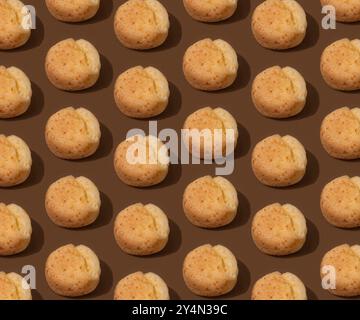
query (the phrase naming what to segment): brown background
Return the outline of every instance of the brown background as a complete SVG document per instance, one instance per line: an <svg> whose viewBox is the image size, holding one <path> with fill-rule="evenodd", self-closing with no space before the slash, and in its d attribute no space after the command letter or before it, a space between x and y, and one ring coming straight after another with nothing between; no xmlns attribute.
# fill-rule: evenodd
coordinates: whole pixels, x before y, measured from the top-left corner
<svg viewBox="0 0 360 320"><path fill-rule="evenodd" d="M33 82L33 102L28 113L17 119L0 121L0 132L7 135L14 134L23 138L29 145L33 153L33 168L29 180L19 187L0 190L0 201L7 203L17 203L26 209L32 218L33 232L31 245L25 252L14 257L0 258L0 270L20 272L23 265L30 264L35 266L37 271L37 290L33 292L34 299L60 299L47 286L44 276L44 265L47 255L59 246L70 243L88 245L98 254L102 265L101 283L95 292L84 298L99 299L111 299L116 282L126 275L139 270L156 272L164 278L170 288L172 299L198 299L184 285L181 274L182 262L187 252L200 245L208 243L225 245L234 252L239 262L239 282L234 291L224 297L234 299L249 299L253 283L264 274L277 270L294 272L305 282L310 299L330 299L335 298L320 288L319 266L322 255L334 246L345 243L359 243L359 231L340 230L326 223L319 210L319 198L322 187L330 180L344 174L359 175L359 162L345 162L330 158L322 148L319 139L319 127L324 116L338 107L357 105L358 94L336 92L325 85L319 71L319 57L326 45L342 37L357 38L359 31L359 24L337 24L337 31L321 29L321 10L319 1L309 0L299 1L307 12L309 26L305 42L298 48L283 52L276 52L264 49L257 44L252 36L250 26L251 13L260 0L240 0L237 14L225 23L207 24L194 21L187 15L180 0L162 0L170 14L171 28L169 38L163 46L154 50L141 52L125 49L116 39L112 28L113 16L117 7L125 1L103 0L100 11L96 17L88 22L79 24L60 23L50 15L42 1L28 0L26 4L33 4L37 9L37 28L24 48L0 53L0 63L7 66L14 65L25 71ZM167 77L171 85L171 102L166 112L157 118L160 128L180 129L187 115L202 106L221 106L230 111L239 123L240 133L235 172L229 177L239 192L240 206L238 216L231 225L220 230L202 230L191 225L184 216L181 205L183 189L193 180L206 174L215 175L215 167L211 165L173 166L165 182L158 186L147 189L135 189L122 184L115 175L112 164L113 150L131 128L147 128L147 121L128 119L118 111L113 100L113 84L118 74L135 65L158 67ZM87 107L97 116L102 125L103 138L100 150L91 158L75 162L65 161L55 158L47 149L44 139L44 127L49 116L64 106ZM190 44L206 37L221 38L231 43L239 55L240 67L238 80L232 88L216 93L207 93L194 90L184 80L181 67L183 53ZM57 179L69 174L86 176L94 181L102 192L102 209L100 218L93 226L80 230L64 230L51 223L44 210L44 195L49 185ZM253 107L250 96L251 83L256 74L268 67L279 64L292 66L299 70L308 82L308 103L303 113L292 119L279 121L263 118ZM251 149L260 139L276 133L293 135L303 143L308 152L309 164L307 173L303 181L294 187L283 189L274 189L263 186L255 179L250 166ZM136 202L158 204L168 215L171 221L170 243L162 253L146 258L127 256L117 247L112 233L114 216L125 207ZM93 88L79 93L62 92L51 86L45 75L43 64L47 50L55 43L68 37L83 38L92 42L102 55L102 70L100 82ZM266 256L257 250L251 239L250 230L251 218L259 209L273 202L291 203L299 207L308 219L308 239L304 248L297 254L282 258Z"/></svg>

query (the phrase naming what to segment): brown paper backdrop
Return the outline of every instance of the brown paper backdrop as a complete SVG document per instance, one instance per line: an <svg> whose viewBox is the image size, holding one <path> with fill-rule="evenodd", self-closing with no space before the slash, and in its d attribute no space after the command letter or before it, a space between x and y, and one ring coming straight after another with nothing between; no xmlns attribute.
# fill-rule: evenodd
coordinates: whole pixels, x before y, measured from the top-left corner
<svg viewBox="0 0 360 320"><path fill-rule="evenodd" d="M29 145L33 153L33 168L29 180L18 188L0 189L0 201L7 203L17 203L26 209L32 218L33 230L31 245L25 252L13 257L0 258L0 270L20 272L23 265L35 265L37 272L37 290L33 291L34 299L60 299L47 286L44 276L44 263L49 253L60 246L69 243L89 245L101 259L102 271L101 282L97 290L85 298L94 299L111 299L116 282L126 275L139 270L156 272L164 278L171 290L171 299L199 299L186 288L181 275L182 262L187 252L200 245L208 243L225 245L233 251L239 262L239 281L234 291L224 297L231 299L249 299L252 286L259 277L276 270L294 272L305 282L310 299L330 299L335 298L320 288L319 266L322 255L336 245L359 242L359 231L339 230L325 222L318 207L321 188L330 180L344 174L359 175L359 162L346 162L330 158L321 147L319 139L319 126L324 116L338 107L357 105L359 94L335 92L325 85L319 71L319 57L326 45L343 37L356 38L359 33L359 24L337 24L337 30L326 31L320 28L321 10L319 1L299 0L307 12L309 26L305 42L298 48L280 53L264 49L257 44L252 36L250 26L251 13L260 0L239 0L239 8L234 17L224 23L206 24L194 21L186 13L180 0L162 0L170 14L171 28L169 37L164 45L151 51L141 52L126 49L116 40L112 26L115 9L125 1L103 0L98 15L87 23L69 24L58 22L48 12L43 1L28 0L27 4L37 6L37 28L24 48L0 53L0 63L7 66L14 65L24 70L33 82L33 102L29 112L17 119L0 121L0 132L7 135L14 134L23 138ZM165 74L171 84L171 102L166 112L157 118L160 128L180 129L187 115L202 106L221 106L230 111L239 123L240 135L235 172L229 177L239 192L240 206L238 216L231 225L220 230L202 230L191 225L184 216L181 205L183 189L193 180L206 174L215 175L214 165L173 166L165 182L156 187L140 190L123 185L115 175L112 164L113 150L131 128L147 128L147 121L128 119L118 111L113 100L113 84L119 73L134 65L155 66ZM280 121L267 119L257 113L251 102L250 89L253 78L264 68L279 64L292 66L299 70L308 82L309 97L305 111L295 118ZM100 149L92 158L74 162L57 159L47 149L44 139L44 127L49 116L64 106L87 107L97 116L102 125L103 136ZM102 209L100 218L93 226L80 230L61 229L50 222L44 210L44 195L49 185L58 178L69 174L87 176L96 183L102 194ZM250 166L251 149L260 139L276 133L293 135L303 143L308 152L309 164L307 174L302 182L292 188L274 189L263 186L255 179ZM183 53L190 44L206 37L221 38L231 43L239 55L240 67L238 80L231 88L215 93L200 92L190 88L183 76L181 66ZM112 232L115 215L122 209L135 202L158 204L168 215L171 221L170 242L162 253L146 258L127 256L117 247ZM70 37L87 39L97 47L102 57L101 79L95 87L79 93L62 92L51 86L46 77L43 65L47 50L58 41ZM266 256L257 250L251 239L250 231L251 219L258 210L272 202L291 203L300 208L308 220L308 238L304 248L297 254L281 258Z"/></svg>

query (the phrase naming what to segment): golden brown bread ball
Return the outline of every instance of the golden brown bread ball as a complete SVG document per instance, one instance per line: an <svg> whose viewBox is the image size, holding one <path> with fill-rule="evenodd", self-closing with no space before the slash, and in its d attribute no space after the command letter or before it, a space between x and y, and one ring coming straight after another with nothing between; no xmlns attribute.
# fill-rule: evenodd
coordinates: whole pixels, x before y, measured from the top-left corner
<svg viewBox="0 0 360 320"><path fill-rule="evenodd" d="M281 137L280 135L273 135L259 142L255 147L252 154L252 169L257 179L263 184L274 187L283 187L293 185L299 182L304 177L307 164L306 152L302 144L295 138L289 135Z"/></svg>
<svg viewBox="0 0 360 320"><path fill-rule="evenodd" d="M360 177L356 176L355 177L343 176L329 182L322 190L320 203L322 214L328 222L337 227L344 228L355 228L360 227Z"/></svg>
<svg viewBox="0 0 360 320"><path fill-rule="evenodd" d="M45 272L46 280L50 288L58 295L69 297L79 297L90 293L95 290L99 283L101 271L99 259L91 249L83 245L74 246L72 243L61 247L51 253L47 259L45 267Z"/></svg>
<svg viewBox="0 0 360 320"><path fill-rule="evenodd" d="M258 211L254 217L252 223L252 237L258 249L263 252L270 255L279 256L289 255L298 251L303 247L306 239L307 230L306 221L301 211L294 206L289 204L282 205L278 203L274 203Z"/></svg>
<svg viewBox="0 0 360 320"><path fill-rule="evenodd" d="M274 66L265 70L255 77L252 87L252 100L257 110L264 116L272 118L286 118L294 116L301 112L305 106L306 102L307 94L306 82L300 73L296 70L290 67L286 67L282 68L278 66Z"/></svg>
<svg viewBox="0 0 360 320"><path fill-rule="evenodd" d="M299 3L294 0L266 0L256 7L252 17L252 31L255 38L260 45L266 48L278 50L282 50L292 48L298 46L305 38L307 26L307 20L305 12Z"/></svg>
<svg viewBox="0 0 360 320"><path fill-rule="evenodd" d="M167 285L161 277L154 273L150 272L146 273L140 272L136 272L129 275L119 281L115 289L114 300L168 300L170 299Z"/></svg>
<svg viewBox="0 0 360 320"><path fill-rule="evenodd" d="M0 66L0 118L11 118L16 117L26 112L30 106L32 94L31 83L29 79L23 71L15 67L11 67L7 68L4 66Z"/></svg>
<svg viewBox="0 0 360 320"><path fill-rule="evenodd" d="M217 177L205 176L194 181L186 187L183 197L183 209L187 218L194 225L205 228L218 228L230 224L234 219L236 215L238 207L238 202L237 191L230 181L222 177Z"/></svg>
<svg viewBox="0 0 360 320"><path fill-rule="evenodd" d="M254 286L252 290L252 300L307 300L306 288L302 282L297 276L293 274L288 272L284 273L277 272L273 272L264 276L257 281Z"/></svg>
<svg viewBox="0 0 360 320"><path fill-rule="evenodd" d="M57 19L61 21L68 22L80 22L88 20L94 16L95 16L98 11L100 4L100 0L46 0L46 5L50 13Z"/></svg>
<svg viewBox="0 0 360 320"><path fill-rule="evenodd" d="M10 187L18 185L24 182L29 176L31 171L32 161L31 152L29 148L25 142L20 138L13 135L9 136L1 135L0 133L0 187Z"/></svg>
<svg viewBox="0 0 360 320"><path fill-rule="evenodd" d="M82 159L90 156L95 153L99 146L101 136L100 125L96 117L88 110L84 108L75 109L72 107L68 107L62 109L54 114L48 119L45 130L45 134L46 142L51 152L56 156L63 159L73 160Z"/></svg>
<svg viewBox="0 0 360 320"><path fill-rule="evenodd" d="M153 136L144 137L139 135L137 135L127 139L118 145L114 157L114 167L119 179L128 185L136 187L149 187L161 183L166 177L168 173L169 161L170 161L167 147L157 138Z"/></svg>
<svg viewBox="0 0 360 320"><path fill-rule="evenodd" d="M21 276L15 273L10 273L0 272L0 300L32 300L31 290L28 284L25 279Z"/></svg>
<svg viewBox="0 0 360 320"><path fill-rule="evenodd" d="M207 1L201 0L183 0L184 6L187 12L193 19L204 22L217 22L225 20L229 18L233 15L237 8L237 4L238 0L211 0Z"/></svg>
<svg viewBox="0 0 360 320"><path fill-rule="evenodd" d="M221 39L213 40L209 38L206 38L195 43L186 50L183 60L183 71L186 79L193 88L206 91L214 91L226 88L232 85L237 77L238 67L238 61L236 52L229 43Z"/></svg>
<svg viewBox="0 0 360 320"><path fill-rule="evenodd" d="M123 251L129 254L142 256L154 254L161 251L167 245L170 230L167 216L160 208L152 204L145 204L137 203L126 208L117 215L114 226L114 235L117 243Z"/></svg>
<svg viewBox="0 0 360 320"><path fill-rule="evenodd" d="M98 80L100 73L101 65L99 53L95 47L89 42L83 39L77 40L70 38L59 42L50 48L47 54L45 64L45 68L48 79L55 87L61 90L72 91L77 91L86 89L92 87Z"/></svg>
<svg viewBox="0 0 360 320"><path fill-rule="evenodd" d="M347 107L343 107L336 110L327 115L322 122L320 135L322 144L327 153L331 156L335 158L347 160L357 159L360 158L360 108L355 108L351 109Z"/></svg>
<svg viewBox="0 0 360 320"><path fill-rule="evenodd" d="M322 76L327 84L335 90L352 91L360 89L360 63L358 62L360 51L360 40L358 39L350 40L346 38L334 42L324 49L321 58L321 65L320 65Z"/></svg>
<svg viewBox="0 0 360 320"><path fill-rule="evenodd" d="M214 297L223 295L231 291L235 286L237 282L238 272L237 260L230 250L225 247L220 245L212 246L208 244L198 247L187 254L183 264L183 274L184 280L188 288L196 295L208 297Z"/></svg>
<svg viewBox="0 0 360 320"><path fill-rule="evenodd" d="M323 6L328 5L335 7L336 13L336 20L342 22L355 22L360 21L360 2L357 0L321 0L321 3Z"/></svg>
<svg viewBox="0 0 360 320"><path fill-rule="evenodd" d="M352 246L345 244L336 247L326 253L322 259L320 273L322 278L329 275L335 283L335 288L328 289L329 292L335 295L345 297L360 296L360 245L354 245ZM333 269L334 274L330 270Z"/></svg>
<svg viewBox="0 0 360 320"><path fill-rule="evenodd" d="M18 0L0 0L0 19L1 23L0 42L0 50L5 50L14 49L19 47L23 45L29 40L31 33L31 29L26 27L23 23L25 20L25 14L24 16L25 8L25 4Z"/></svg>
<svg viewBox="0 0 360 320"><path fill-rule="evenodd" d="M28 246L30 242L31 238L32 230L31 221L27 213L20 206L13 204L6 205L6 204L0 202L0 256L7 256L16 254L21 252L25 250Z"/></svg>
<svg viewBox="0 0 360 320"><path fill-rule="evenodd" d="M183 126L185 142L191 154L197 157L204 158L218 158L232 153L236 146L238 138L238 127L235 119L229 112L222 108L217 108L205 107L196 111L187 117Z"/></svg>
<svg viewBox="0 0 360 320"><path fill-rule="evenodd" d="M164 6L158 0L128 0L117 9L114 20L114 27L117 38L127 48L142 50L151 49L162 45L165 41L168 35L170 24L168 14Z"/></svg>
<svg viewBox="0 0 360 320"><path fill-rule="evenodd" d="M168 82L164 75L157 69L153 67L147 67L137 66L127 70L118 77L115 84L114 97L117 105L121 112L130 117L137 118L148 118L156 116L162 113L166 108L168 104L170 92Z"/></svg>
<svg viewBox="0 0 360 320"><path fill-rule="evenodd" d="M45 205L46 211L49 217L56 225L67 228L80 228L92 224L97 218L100 211L101 201L99 192L96 186L92 181L85 177L66 176L51 184L46 193L45 200Z"/></svg>

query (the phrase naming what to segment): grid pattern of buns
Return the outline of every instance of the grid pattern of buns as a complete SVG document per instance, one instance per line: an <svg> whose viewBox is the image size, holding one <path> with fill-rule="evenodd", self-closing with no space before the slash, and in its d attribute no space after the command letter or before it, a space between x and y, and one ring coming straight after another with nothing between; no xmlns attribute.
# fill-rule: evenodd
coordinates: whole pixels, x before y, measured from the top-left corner
<svg viewBox="0 0 360 320"><path fill-rule="evenodd" d="M127 163L126 152L134 141L117 137L113 147L113 173L130 188L136 186L138 203L118 209L119 214L112 222L114 240L124 253L135 256L167 254L166 248L172 237L172 226L160 203L142 204L142 191L138 188L170 186L172 165L168 163L168 155L162 152L154 165L137 165ZM127 117L138 119L160 118L174 98L170 82L160 69L148 65L145 59L118 71L117 81L113 81L114 105ZM236 190L237 180L206 176L196 177L184 186L183 203L184 218L195 227L206 229L229 227L243 214L244 200ZM84 39L69 38L49 45L44 64L49 83L59 90L90 94L108 70L103 70L101 48ZM268 187L283 188L285 193L296 192L289 187L299 185L310 169L307 147L294 136L274 133L252 143L252 159L249 168L260 183ZM220 39L205 38L187 46L182 61L183 77L194 90L224 93L231 92L242 72L236 44ZM95 159L103 144L101 120L87 108L57 106L57 110L51 109L45 129L45 141L52 154L63 160ZM225 296L236 289L244 274L230 244L215 243L198 246L183 256L182 266L184 284L193 294L206 297ZM96 252L82 244L63 244L72 242L71 236L62 240L62 245L49 251L44 272L49 287L59 296L77 297L94 293L102 280L101 250ZM66 176L48 184L44 202L49 219L60 228L97 228L96 222L102 214L102 194L94 183L86 177ZM307 241L307 213L290 204L274 203L252 214L252 236L255 246L263 253L274 256L291 255L301 251ZM254 75L251 96L255 108L266 118L292 118L307 109L307 82L299 71L290 66L276 65ZM114 29L119 43L128 49L144 50L164 47L171 36L172 25L166 10L166 1L148 0L128 0L114 12ZM255 40L265 49L282 50L301 46L306 36L307 24L305 10L295 0L265 0L253 13L252 29ZM335 159L349 160L360 159L360 110L355 106L337 108L322 120L320 138L324 150ZM360 226L360 177L341 176L324 185L320 200L321 211L325 219L334 226L348 229ZM324 48L320 64L321 73L326 84L335 90L352 91L360 89L359 69L359 39L341 39ZM18 67L0 66L0 119L16 118L31 111L31 100L35 98L30 75ZM24 184L32 173L32 152L25 141L14 135L6 136L0 132L0 187L7 188ZM0 256L15 255L28 249L32 237L31 215L18 205L0 203L1 234L0 241ZM167 283L172 281L155 269L125 274L121 280L113 279L113 299L172 299ZM331 264L338 271L337 288L328 290L334 295L349 297L360 296L360 279L358 275L360 250L358 245L344 244L325 252L320 268ZM308 299L306 288L301 279L289 272L282 273L271 271L252 284L252 299ZM184 128L217 129L234 129L235 152L243 147L237 120L224 106L196 107L184 121ZM51 15L62 22L80 22L95 18L105 4L98 0L59 1L47 0L46 5ZM183 0L184 8L192 18L201 22L217 22L229 19L241 8L235 0L212 0L203 6L199 1ZM11 55L13 49L25 45L31 34L9 19L0 35L0 49ZM23 286L21 276L0 271L0 287L7 290L0 299L31 299L31 291ZM339 12L338 21L350 22L359 21L359 9L354 5L349 8L336 1L320 0L323 5L334 5ZM164 149L164 142L151 136L137 137L150 153ZM11 15L23 5L17 0L0 0L0 16ZM82 164L79 160L72 168L73 175ZM279 14L275 23L268 13ZM136 20L133 33L129 31L132 20ZM275 24L276 32L271 32L269 25ZM204 146L196 146L202 154Z"/></svg>

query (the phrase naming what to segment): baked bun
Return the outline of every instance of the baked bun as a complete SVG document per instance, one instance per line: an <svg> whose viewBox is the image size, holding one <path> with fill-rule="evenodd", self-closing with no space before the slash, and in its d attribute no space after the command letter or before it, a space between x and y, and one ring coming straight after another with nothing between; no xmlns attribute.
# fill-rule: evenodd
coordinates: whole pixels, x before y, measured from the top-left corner
<svg viewBox="0 0 360 320"><path fill-rule="evenodd" d="M114 235L117 243L123 251L129 254L142 256L154 254L160 252L167 245L170 230L167 216L160 208L152 204L144 205L140 203L137 203L126 208L119 213L116 218L114 228Z"/></svg>
<svg viewBox="0 0 360 320"><path fill-rule="evenodd" d="M252 87L252 100L257 110L266 117L275 118L286 118L294 116L300 113L305 107L307 95L307 89L305 80L298 71L290 67L286 67L282 68L278 66L274 66L265 70L255 77Z"/></svg>
<svg viewBox="0 0 360 320"><path fill-rule="evenodd" d="M220 245L212 246L208 244L199 247L191 251L186 257L183 264L183 274L184 280L188 288L196 295L208 297L214 297L223 295L231 291L235 286L237 282L238 272L237 260L230 250L225 247Z"/></svg>
<svg viewBox="0 0 360 320"><path fill-rule="evenodd" d="M186 51L183 60L183 71L186 79L193 88L206 91L214 91L226 88L232 85L237 77L238 67L238 63L237 54L230 44L225 41L220 39L214 40L208 38L199 41L189 47Z"/></svg>
<svg viewBox="0 0 360 320"><path fill-rule="evenodd" d="M354 245L352 246L345 244L336 247L326 253L322 260L320 273L322 278L328 275L333 275L328 271L328 267L334 270L330 272L335 272L333 279L335 282L335 288L327 290L334 295L345 297L352 297L360 295L360 245Z"/></svg>
<svg viewBox="0 0 360 320"><path fill-rule="evenodd" d="M133 118L148 118L156 116L162 113L166 108L168 104L170 92L168 82L164 75L157 69L153 67L147 67L137 66L127 70L118 77L115 84L114 97L119 110L126 115Z"/></svg>
<svg viewBox="0 0 360 320"><path fill-rule="evenodd" d="M166 177L168 173L169 161L170 161L167 147L157 138L153 136L144 137L144 136L137 135L127 139L118 145L114 157L114 167L119 179L128 185L136 187L149 187L161 183Z"/></svg>
<svg viewBox="0 0 360 320"><path fill-rule="evenodd" d="M0 50L8 50L17 48L25 44L29 40L31 33L31 28L24 28L23 22L24 10L25 4L18 0L0 0L0 19L1 23L0 42Z"/></svg>
<svg viewBox="0 0 360 320"><path fill-rule="evenodd" d="M136 272L129 275L119 281L115 289L114 300L168 300L170 299L167 285L162 278L161 278L156 274L151 272L147 273L140 272Z"/></svg>
<svg viewBox="0 0 360 320"><path fill-rule="evenodd" d="M351 109L347 107L343 107L334 111L325 117L322 123L320 132L321 142L324 148L329 155L335 158L347 160L351 160L360 158L360 108L355 108Z"/></svg>
<svg viewBox="0 0 360 320"><path fill-rule="evenodd" d="M45 2L48 9L52 16L61 21L68 22L80 22L88 20L96 15L100 6L100 0L46 0Z"/></svg>
<svg viewBox="0 0 360 320"><path fill-rule="evenodd" d="M79 228L87 226L93 223L99 215L101 203L100 194L96 186L92 181L85 177L66 176L51 184L46 193L45 200L45 205L46 211L49 217L56 225L67 228Z"/></svg>
<svg viewBox="0 0 360 320"><path fill-rule="evenodd" d="M3 66L0 66L0 119L13 118L18 116L26 112L30 106L32 94L31 83L29 79L23 71L15 67L11 67L7 68Z"/></svg>
<svg viewBox="0 0 360 320"><path fill-rule="evenodd" d="M238 0L213 0L209 1L197 0L183 0L184 6L187 12L193 19L204 22L217 22L225 20L231 17L235 12L237 8L237 4Z"/></svg>
<svg viewBox="0 0 360 320"><path fill-rule="evenodd" d="M260 45L268 49L281 50L292 48L298 46L305 38L307 26L307 21L306 14L300 4L294 0L266 0L255 8L252 18L252 31L255 38Z"/></svg>
<svg viewBox="0 0 360 320"><path fill-rule="evenodd" d="M82 159L93 155L99 147L101 135L100 125L96 117L88 110L84 108L80 108L76 109L72 107L68 107L62 109L54 114L48 119L45 130L45 134L46 142L51 152L58 158L72 160Z"/></svg>
<svg viewBox="0 0 360 320"><path fill-rule="evenodd" d="M237 143L238 137L238 127L235 119L229 112L222 108L217 108L205 107L196 111L187 117L183 127L186 146L187 146L190 153L196 157L210 159L218 158L233 153Z"/></svg>
<svg viewBox="0 0 360 320"><path fill-rule="evenodd" d="M306 288L302 282L297 276L293 274L288 272L284 273L277 272L273 272L264 276L256 282L252 290L252 300L307 300Z"/></svg>
<svg viewBox="0 0 360 320"><path fill-rule="evenodd" d="M357 61L360 54L360 39L350 40L346 38L334 42L324 49L321 58L321 72L324 79L327 84L334 89L338 90L349 91L360 90L360 65Z"/></svg>
<svg viewBox="0 0 360 320"><path fill-rule="evenodd" d="M301 211L294 206L289 204L282 205L278 203L274 203L264 208L257 212L253 219L252 226L252 237L258 249L263 252L270 255L279 256L289 255L298 251L302 248L306 240L307 228L305 218Z"/></svg>
<svg viewBox="0 0 360 320"><path fill-rule="evenodd" d="M23 251L27 248L30 242L31 238L32 230L31 221L27 213L20 206L13 204L7 205L3 203L0 203L0 256L7 256L14 255Z"/></svg>
<svg viewBox="0 0 360 320"><path fill-rule="evenodd" d="M357 0L321 0L321 3L323 6L328 5L335 7L336 13L336 20L342 22L356 22L360 21L360 2Z"/></svg>
<svg viewBox="0 0 360 320"><path fill-rule="evenodd" d="M32 300L31 290L29 285L23 277L15 273L10 273L0 272L0 300Z"/></svg>
<svg viewBox="0 0 360 320"><path fill-rule="evenodd" d="M13 135L9 136L1 135L0 133L0 187L10 187L18 185L24 182L29 176L31 171L32 161L31 152L29 148L25 142L20 138Z"/></svg>
<svg viewBox="0 0 360 320"><path fill-rule="evenodd" d="M222 177L217 177L205 176L194 181L186 187L183 197L183 209L188 220L193 224L199 227L208 228L218 228L230 224L234 219L236 215L238 207L238 198L236 189L228 180Z"/></svg>
<svg viewBox="0 0 360 320"><path fill-rule="evenodd" d="M96 48L89 42L83 39L77 40L70 38L59 42L50 48L47 54L45 64L45 68L48 79L55 87L61 90L72 91L77 91L86 89L92 87L97 81L100 75L101 63L99 54Z"/></svg>
<svg viewBox="0 0 360 320"><path fill-rule="evenodd" d="M356 176L355 177L343 176L330 181L322 190L320 203L322 214L328 222L337 227L344 228L355 228L360 227L360 177Z"/></svg>
<svg viewBox="0 0 360 320"><path fill-rule="evenodd" d="M158 0L128 0L117 9L114 20L114 27L117 38L126 48L142 50L151 49L159 46L163 44L168 36L170 25L168 14L164 6Z"/></svg>
<svg viewBox="0 0 360 320"><path fill-rule="evenodd" d="M257 179L263 184L274 187L284 187L296 184L304 177L307 164L306 152L302 144L294 137L287 135L282 137L279 135L274 135L264 139L255 146L252 155L252 169Z"/></svg>
<svg viewBox="0 0 360 320"><path fill-rule="evenodd" d="M101 271L99 259L91 249L83 245L75 246L71 244L60 247L51 253L47 259L45 267L45 272L46 280L50 288L58 295L69 297L79 297L90 293L95 290L99 283Z"/></svg>

